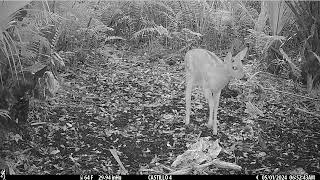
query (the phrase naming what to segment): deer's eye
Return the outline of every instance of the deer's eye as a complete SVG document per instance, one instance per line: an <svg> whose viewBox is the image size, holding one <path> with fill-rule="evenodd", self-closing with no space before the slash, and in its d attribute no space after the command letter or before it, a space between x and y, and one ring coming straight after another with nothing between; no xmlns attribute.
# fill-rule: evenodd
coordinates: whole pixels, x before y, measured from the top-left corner
<svg viewBox="0 0 320 180"><path fill-rule="evenodd" d="M238 68L235 66L232 67L233 70L237 70Z"/></svg>

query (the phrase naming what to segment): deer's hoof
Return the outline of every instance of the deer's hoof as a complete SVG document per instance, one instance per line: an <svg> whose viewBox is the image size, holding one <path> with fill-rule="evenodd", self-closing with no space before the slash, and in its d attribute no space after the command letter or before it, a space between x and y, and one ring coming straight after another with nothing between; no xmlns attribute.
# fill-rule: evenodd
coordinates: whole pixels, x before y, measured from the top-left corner
<svg viewBox="0 0 320 180"><path fill-rule="evenodd" d="M217 130L213 130L213 135L217 135Z"/></svg>
<svg viewBox="0 0 320 180"><path fill-rule="evenodd" d="M213 128L213 123L207 123L206 127L207 126L209 128Z"/></svg>

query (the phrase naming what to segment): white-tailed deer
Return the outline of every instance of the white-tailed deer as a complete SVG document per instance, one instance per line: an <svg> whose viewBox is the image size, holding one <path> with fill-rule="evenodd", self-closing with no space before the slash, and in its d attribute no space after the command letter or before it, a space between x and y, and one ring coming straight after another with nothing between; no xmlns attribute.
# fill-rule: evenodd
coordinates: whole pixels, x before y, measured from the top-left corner
<svg viewBox="0 0 320 180"><path fill-rule="evenodd" d="M240 79L244 77L245 73L244 74L243 66L241 61L245 56L248 48L246 48L243 50L234 57L231 56L233 55L229 52L223 61L217 56L213 53L207 50L203 49L194 49L187 52L185 57L186 69L186 116L185 123L187 126L190 122L191 100L191 96L192 90L194 86L202 86L205 98L209 101L209 120L207 126L213 128L213 134L216 135L217 133L217 113L221 91L228 83L232 78Z"/></svg>

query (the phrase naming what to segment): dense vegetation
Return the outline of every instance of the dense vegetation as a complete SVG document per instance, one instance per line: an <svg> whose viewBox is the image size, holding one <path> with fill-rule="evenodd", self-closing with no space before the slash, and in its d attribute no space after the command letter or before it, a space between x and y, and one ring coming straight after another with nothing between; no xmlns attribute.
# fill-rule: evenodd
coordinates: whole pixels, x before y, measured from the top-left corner
<svg viewBox="0 0 320 180"><path fill-rule="evenodd" d="M319 94L320 70L320 2L314 1L178 1L42 1L3 1L0 5L0 167L13 174L152 174L319 174L320 114ZM202 94L197 91L193 95L192 125L186 127L183 122L185 117L185 69L184 56L187 51L198 47L207 49L224 58L228 51L235 55L245 47L250 49L243 63L249 78L246 82L233 80L223 91L218 113L219 125L218 136L212 136L212 131L204 125L208 118L208 107Z"/></svg>

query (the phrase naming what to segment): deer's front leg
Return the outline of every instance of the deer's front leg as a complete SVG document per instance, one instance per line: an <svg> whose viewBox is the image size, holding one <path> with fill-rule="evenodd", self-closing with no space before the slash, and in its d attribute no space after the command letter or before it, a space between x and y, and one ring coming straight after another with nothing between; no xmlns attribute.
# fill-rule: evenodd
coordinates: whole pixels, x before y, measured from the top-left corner
<svg viewBox="0 0 320 180"><path fill-rule="evenodd" d="M213 123L213 119L214 103L214 99L212 95L211 90L207 88L204 88L204 95L208 102L209 106L209 121L208 119L207 127L212 128Z"/></svg>
<svg viewBox="0 0 320 180"><path fill-rule="evenodd" d="M190 118L191 106L191 101L192 85L192 78L191 80L190 76L187 75L186 84L186 93L185 97L186 105L186 116L185 123L187 126L190 122Z"/></svg>
<svg viewBox="0 0 320 180"><path fill-rule="evenodd" d="M213 134L216 135L217 135L217 116L219 104L220 94L221 94L221 90L216 93L212 93L213 105L214 106L213 109L213 122L211 121L212 124L209 125L212 125L213 129Z"/></svg>

